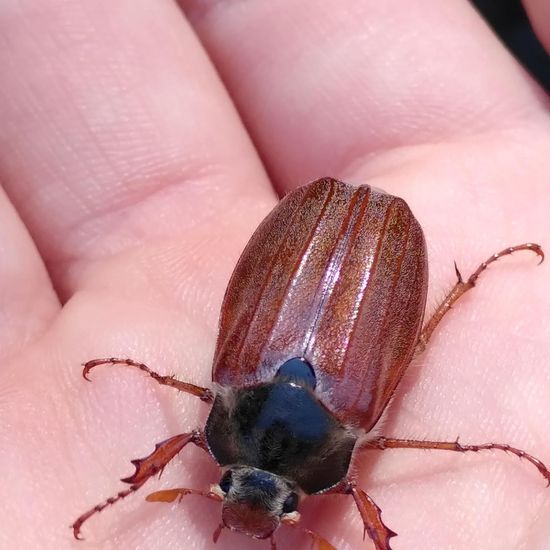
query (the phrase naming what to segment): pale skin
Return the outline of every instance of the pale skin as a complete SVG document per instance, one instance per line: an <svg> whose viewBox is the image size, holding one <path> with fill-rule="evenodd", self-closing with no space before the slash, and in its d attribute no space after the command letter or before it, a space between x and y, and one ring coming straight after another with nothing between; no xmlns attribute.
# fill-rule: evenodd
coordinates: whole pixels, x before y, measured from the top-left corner
<svg viewBox="0 0 550 550"><path fill-rule="evenodd" d="M167 468L160 482L154 479L133 496L94 517L81 528L85 542L74 541L69 525L85 510L124 487L117 479L133 474L129 460L149 454L157 442L202 425L209 406L157 383L128 367L97 367L89 384L82 379L80 363L101 356L128 356L194 384L208 386L220 303L231 269L252 231L285 191L323 175L376 186L405 198L426 231L430 269L429 313L455 281L454 259L465 277L494 251L530 240L550 248L550 123L548 99L505 50L466 1L418 0L199 2L163 0L83 1L7 0L0 9L2 87L0 93L0 310L0 469L2 476L0 547L55 549L212 548L211 537L220 520L219 504L191 494L175 504L144 502L149 491L182 486L205 490L220 478L218 470L200 449L188 447ZM386 437L509 443L550 463L550 323L550 261L540 266L531 252L520 252L491 266L436 330L426 352L412 365L398 391L381 432ZM497 451L472 454L397 449L367 452L357 480L382 509L385 523L400 535L391 541L394 549L540 549L550 545L550 491L534 467ZM339 549L364 548L361 520L349 496L326 496L302 507L303 525L318 531ZM524 2L542 43L550 44L548 8L543 0ZM218 547L254 549L270 546L223 530ZM280 548L310 547L306 536L286 527L276 537Z"/></svg>

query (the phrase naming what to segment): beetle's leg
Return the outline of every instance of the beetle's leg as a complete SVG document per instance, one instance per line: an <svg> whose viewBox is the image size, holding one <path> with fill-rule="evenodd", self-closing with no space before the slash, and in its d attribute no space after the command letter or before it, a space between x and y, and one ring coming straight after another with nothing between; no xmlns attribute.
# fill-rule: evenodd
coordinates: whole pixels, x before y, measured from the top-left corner
<svg viewBox="0 0 550 550"><path fill-rule="evenodd" d="M204 434L197 430L190 433L181 434L168 439L163 442L156 445L154 451L146 457L142 459L131 460L136 469L132 476L120 480L131 485L129 489L119 492L114 496L107 499L101 503L95 506L80 516L71 526L75 539L81 539L80 530L84 522L107 507L137 491L148 479L158 473L161 473L167 464L189 443L193 443L201 448L206 449Z"/></svg>
<svg viewBox="0 0 550 550"><path fill-rule="evenodd" d="M293 527L298 528L302 531L309 536L316 545L317 550L337 550L327 540L316 532L307 528L301 527L298 521L294 519L287 518L283 518L282 521L283 524Z"/></svg>
<svg viewBox="0 0 550 550"><path fill-rule="evenodd" d="M207 492L188 488L176 488L157 491L150 494L146 497L146 501L151 502L168 502L166 503L174 502L177 498L180 503L183 497L191 494L201 496L220 502L222 499L220 495L211 491Z"/></svg>
<svg viewBox="0 0 550 550"><path fill-rule="evenodd" d="M423 352L433 332L445 315L460 298L464 294L474 287L478 278L485 269L492 263L496 261L500 258L521 250L529 250L534 252L541 258L540 263L544 260L544 253L540 245L533 243L527 243L506 248L496 253L491 256L477 268L475 272L464 282L455 262L455 269L458 280L457 282L424 326L421 332L417 346L415 350L415 356Z"/></svg>
<svg viewBox="0 0 550 550"><path fill-rule="evenodd" d="M188 383L177 380L174 376L163 376L153 371L144 364L129 359L117 358L103 358L91 360L83 364L83 377L89 381L88 373L98 365L117 364L129 366L137 368L145 372L157 382L162 385L169 386L181 391L195 396L206 402L213 402L214 396L210 389L201 387Z"/></svg>
<svg viewBox="0 0 550 550"><path fill-rule="evenodd" d="M535 466L550 486L550 472L543 462L522 450L510 446L506 444L491 443L476 445L462 445L458 441L443 442L415 440L378 437L364 445L362 448L367 449L375 449L382 450L392 448L426 449L433 450L443 450L461 452L476 452L484 450L499 450L510 453L518 457L526 460Z"/></svg>
<svg viewBox="0 0 550 550"><path fill-rule="evenodd" d="M311 530L306 528L301 528L312 540L317 546L317 550L336 550L334 546L321 536L317 533Z"/></svg>
<svg viewBox="0 0 550 550"><path fill-rule="evenodd" d="M350 494L353 497L364 524L364 534L367 533L375 545L376 550L391 550L390 539L397 535L383 523L381 516L381 510L367 493L357 487L355 481L351 480L345 480L329 492L334 493Z"/></svg>

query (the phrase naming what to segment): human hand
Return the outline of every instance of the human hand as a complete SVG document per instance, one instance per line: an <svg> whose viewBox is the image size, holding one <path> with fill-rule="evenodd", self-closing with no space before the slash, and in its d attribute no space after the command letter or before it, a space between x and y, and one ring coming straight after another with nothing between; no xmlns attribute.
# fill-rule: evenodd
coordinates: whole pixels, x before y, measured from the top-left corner
<svg viewBox="0 0 550 550"><path fill-rule="evenodd" d="M156 442L203 424L207 409L188 396L178 396L128 368L97 368L89 385L80 377L82 361L106 355L128 356L195 384L208 385L219 307L231 270L252 231L285 191L323 175L373 185L405 198L425 230L430 258L429 312L454 281L453 259L466 274L490 253L510 244L535 240L548 248L550 193L550 127L547 98L503 48L467 2L393 0L353 2L182 1L187 20L171 0L106 2L9 0L0 7L2 81L0 171L4 194L0 199L1 370L0 393L3 489L0 548L44 549L209 548L220 517L218 505L191 499L172 506L143 502L148 490L185 485L203 489L218 479L217 469L198 449L186 449L165 472L161 482L151 481L135 496L96 516L83 527L85 542L75 542L68 526L80 513L124 487L117 479L133 473L129 460L149 454ZM387 436L511 443L550 462L548 428L550 376L550 293L547 263L535 270L536 259L520 254L495 266L447 318L418 366L412 365L399 389L383 431ZM546 548L550 539L548 493L533 467L497 453L472 455L398 450L366 455L359 481L383 510L384 522L400 535L391 541L394 548ZM340 548L363 548L361 520L349 498L325 496L303 505L303 522ZM550 41L543 1L527 3L543 41ZM262 544L224 530L219 547L257 549ZM276 535L281 548L307 547L309 540L287 528Z"/></svg>

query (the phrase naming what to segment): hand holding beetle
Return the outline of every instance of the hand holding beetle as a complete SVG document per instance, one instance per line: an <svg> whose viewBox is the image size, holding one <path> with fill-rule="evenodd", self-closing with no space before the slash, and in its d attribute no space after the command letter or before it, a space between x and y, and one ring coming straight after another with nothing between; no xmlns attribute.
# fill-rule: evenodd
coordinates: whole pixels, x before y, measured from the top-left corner
<svg viewBox="0 0 550 550"><path fill-rule="evenodd" d="M141 359L158 372L207 387L219 305L233 265L254 228L276 201L243 128L196 39L169 1L115 11L107 2L41 7L30 1L0 19L9 48L1 54L8 72L2 106L2 181L16 210L3 198L1 254L3 366L0 383L3 489L0 547L69 548L75 545L66 526L83 510L117 489L116 477L133 474L127 459L150 454L154 442L188 431L203 424L207 410L191 397L178 397L130 369L101 367L92 372L93 384L84 384L76 368L82 360L109 353ZM429 2L420 10L398 1L310 9L307 2L275 8L272 4L183 4L224 80L276 186L283 191L325 174L382 188L406 199L427 234L431 281L427 316L454 280L453 259L467 276L489 254L509 244L548 239L548 118L545 98L508 57L467 6ZM444 321L419 364L405 373L381 433L387 437L510 443L548 461L548 322L550 308L547 265L535 270L527 252L496 265ZM399 534L394 548L543 548L549 541L547 495L535 469L494 452L465 455L409 450L367 454L356 482L383 508L383 521ZM162 478L85 524L86 548L192 546L209 549L220 506L190 495L177 505L146 504L139 494L180 487L206 490L219 474L200 451L187 449L166 470ZM301 522L340 548L362 548L361 519L344 497L326 497L304 508ZM276 536L280 549L309 544L299 530L281 529ZM224 530L218 545L228 548L268 548ZM142 461L133 476L153 470L158 463ZM186 442L179 438L165 448L174 453ZM158 499L171 500L179 495L160 493Z"/></svg>

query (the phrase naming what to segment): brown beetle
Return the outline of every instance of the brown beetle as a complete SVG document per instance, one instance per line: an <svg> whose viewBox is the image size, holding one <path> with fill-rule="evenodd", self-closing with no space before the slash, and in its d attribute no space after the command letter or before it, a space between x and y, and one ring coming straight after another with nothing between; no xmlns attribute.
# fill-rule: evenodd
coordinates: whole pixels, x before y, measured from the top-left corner
<svg viewBox="0 0 550 550"><path fill-rule="evenodd" d="M125 359L97 359L84 364L84 378L97 365L108 363L126 364L143 370L160 383L194 395L213 405L205 429L179 435L160 443L149 457L133 461L137 471L123 481L131 487L87 511L71 526L78 539L82 524L91 516L139 489L149 478L158 473L191 441L209 453L222 468L222 479L207 492L181 488L154 492L146 500L170 502L189 494L199 494L222 502L222 522L213 537L216 541L223 527L274 543L273 534L281 523L298 524L298 503L308 495L342 493L352 495L370 537L378 550L388 550L394 533L383 524L379 507L353 480L353 461L361 450L396 448L442 449L462 452L486 449L504 450L530 461L550 483L550 473L543 463L525 452L503 444L465 445L457 443L384 438L373 431L411 360L424 349L434 329L456 301L473 286L490 263L517 250L531 250L544 259L541 247L531 243L510 247L490 257L464 282L456 269L458 281L427 323L422 327L428 283L427 256L422 229L403 200L366 186L356 188L328 177L300 188L286 196L255 232L237 264L223 302L212 376L214 391L153 373L146 365ZM322 549L333 548L322 537L305 528Z"/></svg>

